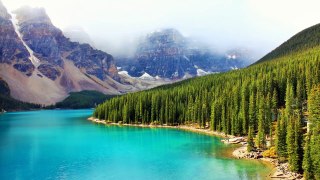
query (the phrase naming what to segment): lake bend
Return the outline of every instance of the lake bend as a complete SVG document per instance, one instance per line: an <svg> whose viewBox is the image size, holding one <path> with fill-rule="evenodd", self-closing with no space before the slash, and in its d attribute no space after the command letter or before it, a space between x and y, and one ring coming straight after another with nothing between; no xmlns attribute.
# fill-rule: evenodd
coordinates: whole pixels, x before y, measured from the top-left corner
<svg viewBox="0 0 320 180"><path fill-rule="evenodd" d="M160 180L199 179L203 180L210 179L266 179L267 175L271 173L273 167L261 161L238 159L232 158L225 155L231 149L230 145L226 145L221 142L221 138L169 128L148 128L108 125L94 124L86 119L92 115L93 110L50 110L6 113L0 115L0 180L13 179L91 179L140 180L145 179Z"/></svg>

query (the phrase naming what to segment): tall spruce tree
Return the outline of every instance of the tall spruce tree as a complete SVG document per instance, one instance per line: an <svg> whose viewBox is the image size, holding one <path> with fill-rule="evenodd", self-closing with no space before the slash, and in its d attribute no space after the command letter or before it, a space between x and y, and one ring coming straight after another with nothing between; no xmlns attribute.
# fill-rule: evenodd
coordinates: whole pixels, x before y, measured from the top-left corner
<svg viewBox="0 0 320 180"><path fill-rule="evenodd" d="M312 88L308 101L309 119L311 124L311 128L310 130L311 134L310 145L310 151L312 163L312 168L311 173L312 171L315 178L316 179L320 179L320 86L315 86L317 87Z"/></svg>
<svg viewBox="0 0 320 180"><path fill-rule="evenodd" d="M284 161L286 159L287 155L287 151L286 136L286 119L285 110L281 109L279 113L277 113L281 116L278 118L276 132L276 140L275 145L278 157L278 158L280 161Z"/></svg>
<svg viewBox="0 0 320 180"><path fill-rule="evenodd" d="M253 127L250 126L249 128L247 140L247 145L248 143L247 147L247 151L249 152L253 150L254 148L254 138L253 140L254 132Z"/></svg>

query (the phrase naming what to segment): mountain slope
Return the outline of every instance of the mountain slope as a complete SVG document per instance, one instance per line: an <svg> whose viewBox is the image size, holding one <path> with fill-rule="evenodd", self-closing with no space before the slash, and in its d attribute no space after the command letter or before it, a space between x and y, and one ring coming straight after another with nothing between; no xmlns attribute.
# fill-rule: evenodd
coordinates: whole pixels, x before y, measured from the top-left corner
<svg viewBox="0 0 320 180"><path fill-rule="evenodd" d="M37 109L41 108L41 105L28 103L19 101L15 99L13 99L10 95L10 90L8 85L5 81L0 78L0 111L4 110L8 111L15 110L24 110Z"/></svg>
<svg viewBox="0 0 320 180"><path fill-rule="evenodd" d="M104 52L93 48L89 45L72 42L63 35L62 31L55 27L51 22L44 9L25 7L16 10L13 14L9 14L1 2L0 3L0 77L8 83L12 97L22 101L48 105L53 104L65 98L69 92L87 90L96 90L108 94L120 94L124 92L139 90L128 83L122 83L112 56Z"/></svg>
<svg viewBox="0 0 320 180"><path fill-rule="evenodd" d="M262 58L258 61L255 63L258 63L273 59L290 54L296 52L305 50L318 46L320 43L320 24L317 24L304 30L298 33L282 44L274 50L269 53Z"/></svg>

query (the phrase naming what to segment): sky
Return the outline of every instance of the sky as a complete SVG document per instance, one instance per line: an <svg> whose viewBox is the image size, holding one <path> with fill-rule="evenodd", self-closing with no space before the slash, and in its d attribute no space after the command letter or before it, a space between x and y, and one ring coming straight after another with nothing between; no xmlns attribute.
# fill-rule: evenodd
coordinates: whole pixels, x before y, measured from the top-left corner
<svg viewBox="0 0 320 180"><path fill-rule="evenodd" d="M185 36L205 43L215 49L246 48L258 53L257 57L267 53L298 32L310 26L320 23L320 0L1 0L10 12L24 5L28 5L32 7L41 7L45 8L54 25L61 29L72 27L78 27L82 29L90 36L96 47L116 55L123 53L132 53L138 39L142 37L146 34L164 28L175 28Z"/></svg>

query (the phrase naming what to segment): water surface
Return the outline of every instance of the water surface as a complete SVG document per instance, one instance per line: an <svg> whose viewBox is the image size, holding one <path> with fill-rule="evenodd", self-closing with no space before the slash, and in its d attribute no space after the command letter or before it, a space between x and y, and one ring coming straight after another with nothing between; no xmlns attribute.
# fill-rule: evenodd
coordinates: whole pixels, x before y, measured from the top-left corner
<svg viewBox="0 0 320 180"><path fill-rule="evenodd" d="M95 179L135 180L150 179L154 180L161 179L173 180L186 179L263 179L270 171L270 167L258 161L232 159L220 155L231 148L221 143L219 138L174 129L107 126L94 124L85 119L92 114L92 110L48 110L39 111L8 113L0 115L0 180L13 179Z"/></svg>

